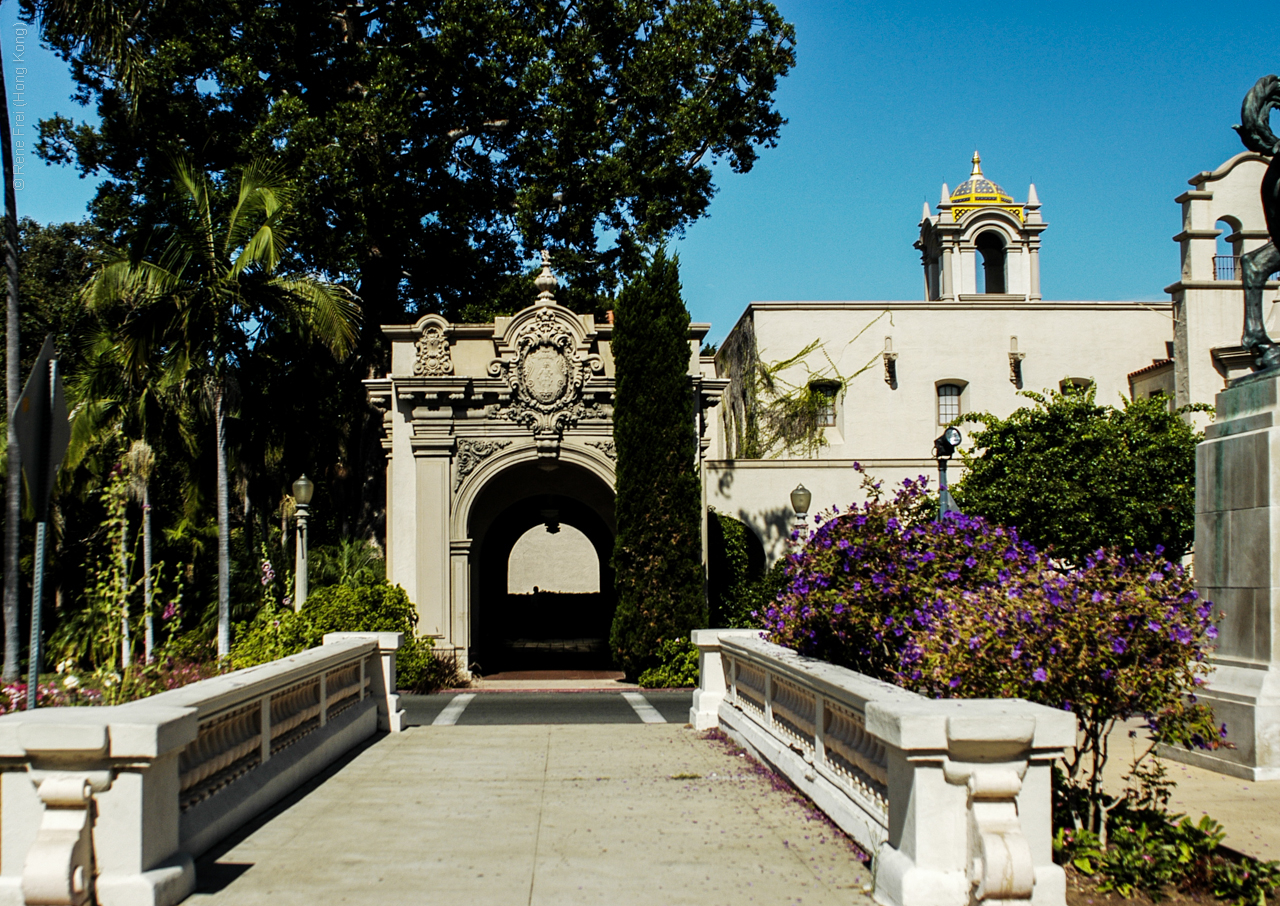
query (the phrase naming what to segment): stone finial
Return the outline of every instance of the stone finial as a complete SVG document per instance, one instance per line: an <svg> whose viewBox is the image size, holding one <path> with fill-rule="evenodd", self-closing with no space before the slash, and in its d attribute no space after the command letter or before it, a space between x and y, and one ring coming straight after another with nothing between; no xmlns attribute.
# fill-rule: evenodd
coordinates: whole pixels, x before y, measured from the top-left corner
<svg viewBox="0 0 1280 906"><path fill-rule="evenodd" d="M931 219L932 213L927 201L923 203L922 214L922 222Z"/></svg>
<svg viewBox="0 0 1280 906"><path fill-rule="evenodd" d="M949 203L951 193L948 185L945 181L942 185L941 194L941 204L945 205Z"/></svg>
<svg viewBox="0 0 1280 906"><path fill-rule="evenodd" d="M554 304L555 300L554 292L558 286L558 281L551 270L551 261L549 251L545 249L541 250L542 263L542 270L535 280L535 284L540 291L536 301L537 305L549 305Z"/></svg>
<svg viewBox="0 0 1280 906"><path fill-rule="evenodd" d="M1026 207L1038 207L1041 205L1034 183L1031 183L1030 185Z"/></svg>

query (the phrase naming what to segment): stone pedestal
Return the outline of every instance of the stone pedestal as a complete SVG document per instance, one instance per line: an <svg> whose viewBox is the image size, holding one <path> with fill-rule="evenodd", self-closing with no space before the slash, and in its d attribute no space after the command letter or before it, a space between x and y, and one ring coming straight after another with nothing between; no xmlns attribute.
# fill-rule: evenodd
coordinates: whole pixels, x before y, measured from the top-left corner
<svg viewBox="0 0 1280 906"><path fill-rule="evenodd" d="M1262 374L1239 379L1216 397L1216 416L1197 452L1195 552L1195 579L1200 596L1214 603L1214 611L1225 613L1214 658L1215 668L1202 699L1212 705L1217 721L1226 724L1233 750L1164 753L1179 760L1251 780L1280 780L1280 503L1280 375Z"/></svg>

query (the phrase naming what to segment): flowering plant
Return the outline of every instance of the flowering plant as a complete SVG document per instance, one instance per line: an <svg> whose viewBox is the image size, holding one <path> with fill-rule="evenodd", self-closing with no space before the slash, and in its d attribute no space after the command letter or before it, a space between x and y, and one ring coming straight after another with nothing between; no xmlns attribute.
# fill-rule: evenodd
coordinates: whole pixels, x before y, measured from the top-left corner
<svg viewBox="0 0 1280 906"><path fill-rule="evenodd" d="M37 707L44 708L102 704L102 696L97 690L83 688L77 683L65 682L42 682L37 685ZM0 685L0 715L26 710L28 697L28 683L14 682Z"/></svg>
<svg viewBox="0 0 1280 906"><path fill-rule="evenodd" d="M1140 761L1159 743L1215 748L1224 745L1225 729L1214 727L1211 711L1194 698L1208 671L1206 656L1216 632L1210 603L1199 600L1182 568L1155 555L1100 550L1070 570L1019 538L1015 530L957 513L937 521L921 515L928 480L908 481L886 500L879 484L864 476L868 501L848 511L820 515L807 542L788 557L786 590L761 615L773 640L807 655L836 663L934 697L1019 697L1075 712L1081 723L1081 741L1064 767L1068 783L1079 790L1076 824L1101 832L1109 805L1100 788L1109 734L1118 720L1145 717L1153 742Z"/></svg>

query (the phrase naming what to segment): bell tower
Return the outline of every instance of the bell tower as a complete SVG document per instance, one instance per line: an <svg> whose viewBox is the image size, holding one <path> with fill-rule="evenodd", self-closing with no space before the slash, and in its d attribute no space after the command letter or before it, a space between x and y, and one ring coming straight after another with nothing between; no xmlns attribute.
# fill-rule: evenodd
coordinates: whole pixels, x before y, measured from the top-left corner
<svg viewBox="0 0 1280 906"><path fill-rule="evenodd" d="M925 298L929 301L1037 301L1041 299L1039 261L1040 233L1048 226L1041 218L1040 203L1033 183L1029 189L1026 203L1017 204L1005 190L984 176L979 155L975 150L969 178L952 193L944 182L936 215L925 202L920 227L920 237L913 246L921 251L924 270Z"/></svg>

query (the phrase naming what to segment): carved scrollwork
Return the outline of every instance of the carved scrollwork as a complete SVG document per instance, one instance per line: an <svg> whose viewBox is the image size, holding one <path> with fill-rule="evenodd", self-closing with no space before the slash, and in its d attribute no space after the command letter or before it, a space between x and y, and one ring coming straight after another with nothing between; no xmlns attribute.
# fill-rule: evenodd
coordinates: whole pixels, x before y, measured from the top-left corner
<svg viewBox="0 0 1280 906"><path fill-rule="evenodd" d="M416 344L416 356L413 375L421 377L432 377L452 375L454 370L448 341L441 326L434 324L427 324Z"/></svg>
<svg viewBox="0 0 1280 906"><path fill-rule="evenodd" d="M505 379L511 391L510 406L487 409L490 418L505 418L532 429L539 442L539 449L553 452L563 431L574 426L582 419L607 419L610 413L597 403L583 401L583 386L589 375L603 372L603 362L599 355L579 353L576 336L560 312L548 306L538 309L518 330L511 343L515 357L495 359L489 366L489 374Z"/></svg>
<svg viewBox="0 0 1280 906"><path fill-rule="evenodd" d="M458 444L458 449L455 462L456 466L454 486L455 491L460 487L465 478L487 458L493 454L509 446L512 442L508 440L500 441L492 441L459 439Z"/></svg>
<svg viewBox="0 0 1280 906"><path fill-rule="evenodd" d="M95 863L92 832L94 807L93 794L110 787L110 778L96 778L87 774L52 773L36 784L37 794L44 806L41 822L22 871L22 889L26 903L52 903L85 906L94 900Z"/></svg>
<svg viewBox="0 0 1280 906"><path fill-rule="evenodd" d="M614 441L598 441L596 442L588 442L587 445L598 449L607 457L611 460L616 460L616 447Z"/></svg>

